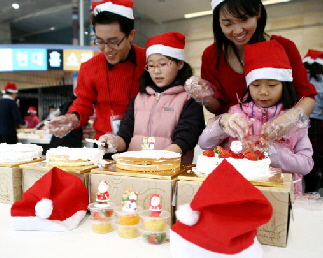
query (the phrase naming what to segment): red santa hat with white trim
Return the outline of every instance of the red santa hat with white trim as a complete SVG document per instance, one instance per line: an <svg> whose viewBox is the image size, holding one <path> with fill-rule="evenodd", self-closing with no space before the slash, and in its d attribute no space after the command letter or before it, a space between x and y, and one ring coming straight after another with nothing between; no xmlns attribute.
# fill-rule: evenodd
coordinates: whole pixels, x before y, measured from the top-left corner
<svg viewBox="0 0 323 258"><path fill-rule="evenodd" d="M9 82L9 80L2 91L3 94L8 93L6 92L11 93L18 93L18 89L15 83Z"/></svg>
<svg viewBox="0 0 323 258"><path fill-rule="evenodd" d="M247 85L249 85L254 81L258 79L269 79L281 81L293 81L292 73L292 69L290 64L289 59L283 47L275 40L271 40L253 44L249 44L245 46L244 51L244 65L246 80Z"/></svg>
<svg viewBox="0 0 323 258"><path fill-rule="evenodd" d="M133 12L133 8L134 2L130 0L107 0L109 1L93 2L92 3L92 9L94 13L95 17L98 13L106 11L120 15L125 17L129 19L134 19Z"/></svg>
<svg viewBox="0 0 323 258"><path fill-rule="evenodd" d="M226 0L212 0L210 1L211 3L212 10L214 10L218 5L224 1Z"/></svg>
<svg viewBox="0 0 323 258"><path fill-rule="evenodd" d="M30 113L37 113L36 107L30 106L32 107L29 107L27 112Z"/></svg>
<svg viewBox="0 0 323 258"><path fill-rule="evenodd" d="M149 38L147 41L146 46L146 55L147 59L151 54L160 54L174 58L180 60L185 61L185 55L184 51L185 43L185 37L186 36L181 33L175 32L169 32L161 34Z"/></svg>
<svg viewBox="0 0 323 258"><path fill-rule="evenodd" d="M88 198L88 191L81 179L74 175L66 172L56 167L55 167L45 174L31 187L22 195L22 199L14 203L11 208L12 226L14 230L50 231L68 231L76 228L86 214L89 201Z"/></svg>
<svg viewBox="0 0 323 258"><path fill-rule="evenodd" d="M314 64L312 63L317 63L321 65L323 65L323 51L313 50L315 49L309 49L303 60L303 63Z"/></svg>
<svg viewBox="0 0 323 258"><path fill-rule="evenodd" d="M180 205L176 212L177 222L171 227L170 238L171 257L176 258L194 258L198 257L209 258L222 258L226 257L243 258L261 258L263 254L262 248L256 237L258 227L268 222L272 216L273 208L265 196L239 173L230 163L225 160L205 179L190 204Z"/></svg>

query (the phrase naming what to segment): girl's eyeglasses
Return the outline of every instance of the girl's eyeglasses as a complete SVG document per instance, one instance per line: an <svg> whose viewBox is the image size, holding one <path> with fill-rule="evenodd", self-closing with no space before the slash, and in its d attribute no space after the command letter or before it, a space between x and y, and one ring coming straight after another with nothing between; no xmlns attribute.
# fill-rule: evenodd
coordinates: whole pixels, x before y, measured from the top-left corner
<svg viewBox="0 0 323 258"><path fill-rule="evenodd" d="M106 45L110 48L115 49L119 48L120 45L124 40L127 36L126 34L120 41L116 41L112 40L108 41L104 41L100 39L95 39L95 41L94 42L97 47L101 50L103 50L104 49Z"/></svg>
<svg viewBox="0 0 323 258"><path fill-rule="evenodd" d="M156 65L148 64L145 66L145 70L149 72L155 72L156 67L159 70L164 70L168 68L173 62L174 61L169 61L171 62L166 62L160 63Z"/></svg>

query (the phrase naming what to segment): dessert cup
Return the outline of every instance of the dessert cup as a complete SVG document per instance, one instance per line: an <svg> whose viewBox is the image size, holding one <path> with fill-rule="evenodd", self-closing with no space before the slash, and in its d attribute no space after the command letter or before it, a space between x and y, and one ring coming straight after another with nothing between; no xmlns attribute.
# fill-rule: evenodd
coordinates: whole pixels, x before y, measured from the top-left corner
<svg viewBox="0 0 323 258"><path fill-rule="evenodd" d="M114 204L111 202L105 203L103 204L95 202L96 203L90 203L88 207L91 213L91 217L95 220L104 220L109 219L113 216L114 210Z"/></svg>
<svg viewBox="0 0 323 258"><path fill-rule="evenodd" d="M145 210L139 213L139 214L142 220L143 226L143 230L154 232L160 232L164 231L167 225L169 225L170 215L171 214L167 211L162 211L158 217L150 216L150 210Z"/></svg>

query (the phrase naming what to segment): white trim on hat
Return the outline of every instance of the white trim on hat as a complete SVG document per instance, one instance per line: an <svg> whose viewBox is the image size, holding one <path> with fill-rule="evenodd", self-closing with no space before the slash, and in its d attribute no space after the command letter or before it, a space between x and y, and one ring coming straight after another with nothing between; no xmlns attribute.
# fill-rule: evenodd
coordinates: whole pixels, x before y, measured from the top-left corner
<svg viewBox="0 0 323 258"><path fill-rule="evenodd" d="M282 81L292 81L293 79L292 74L292 70L290 69L276 68L269 67L265 67L263 68L255 69L249 72L246 76L246 81L247 85L250 85L254 80L261 79L270 79Z"/></svg>
<svg viewBox="0 0 323 258"><path fill-rule="evenodd" d="M263 251L261 246L256 237L255 236L254 242L255 243L238 253L234 254L230 254L216 253L208 250L193 243L188 241L178 234L172 230L170 230L170 252L172 257L181 258L197 257L210 258L226 258L230 257L235 258L263 258Z"/></svg>
<svg viewBox="0 0 323 258"><path fill-rule="evenodd" d="M212 10L214 10L220 3L224 1L225 0L212 0L211 3Z"/></svg>
<svg viewBox="0 0 323 258"><path fill-rule="evenodd" d="M12 226L13 230L38 231L68 231L76 228L84 217L85 217L86 213L86 211L78 211L70 217L62 221L45 219L35 216L22 217L14 216L11 217Z"/></svg>
<svg viewBox="0 0 323 258"><path fill-rule="evenodd" d="M160 54L172 57L179 60L185 61L185 57L184 50L167 46L160 44L155 44L157 45L153 45L147 48L146 53L146 57L150 56L152 54Z"/></svg>
<svg viewBox="0 0 323 258"><path fill-rule="evenodd" d="M7 90L3 90L1 91L4 95L6 92L13 93L18 93L18 90L9 89Z"/></svg>
<svg viewBox="0 0 323 258"><path fill-rule="evenodd" d="M94 15L96 15L100 12L107 11L123 16L130 19L134 19L133 13L133 9L132 8L121 5L114 4L111 2L107 2L96 6L94 9Z"/></svg>
<svg viewBox="0 0 323 258"><path fill-rule="evenodd" d="M317 63L323 65L323 59L319 58L313 59L312 57L308 56L303 59L303 63L305 63L305 62L309 64Z"/></svg>

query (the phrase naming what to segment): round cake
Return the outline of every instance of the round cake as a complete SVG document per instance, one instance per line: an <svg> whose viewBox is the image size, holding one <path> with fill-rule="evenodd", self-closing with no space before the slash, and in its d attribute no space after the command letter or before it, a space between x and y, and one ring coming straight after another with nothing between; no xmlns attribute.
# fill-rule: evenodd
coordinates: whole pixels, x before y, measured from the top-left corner
<svg viewBox="0 0 323 258"><path fill-rule="evenodd" d="M164 150L142 150L140 151L130 151L118 154L116 158L116 167L120 169L126 170L137 171L150 172L168 170L175 170L180 168L181 162L181 154L170 151Z"/></svg>
<svg viewBox="0 0 323 258"><path fill-rule="evenodd" d="M259 151L253 151L249 149L245 150L240 153L235 153L224 150L219 146L212 150L207 150L198 156L196 166L193 170L195 174L201 177L205 177L211 173L212 173L215 168L225 159L234 166L237 171L241 174L249 181L268 181L271 175L270 170L270 165L271 161L265 154Z"/></svg>
<svg viewBox="0 0 323 258"><path fill-rule="evenodd" d="M73 148L63 147L59 146L61 147L53 148L49 149L46 153L46 161L49 166L75 167L78 166L87 166L95 164L98 164L103 161L104 151L96 148Z"/></svg>
<svg viewBox="0 0 323 258"><path fill-rule="evenodd" d="M14 144L1 143L0 146L0 163L19 163L28 162L39 159L42 157L42 153L43 149L42 147L35 144L24 144L20 143Z"/></svg>

